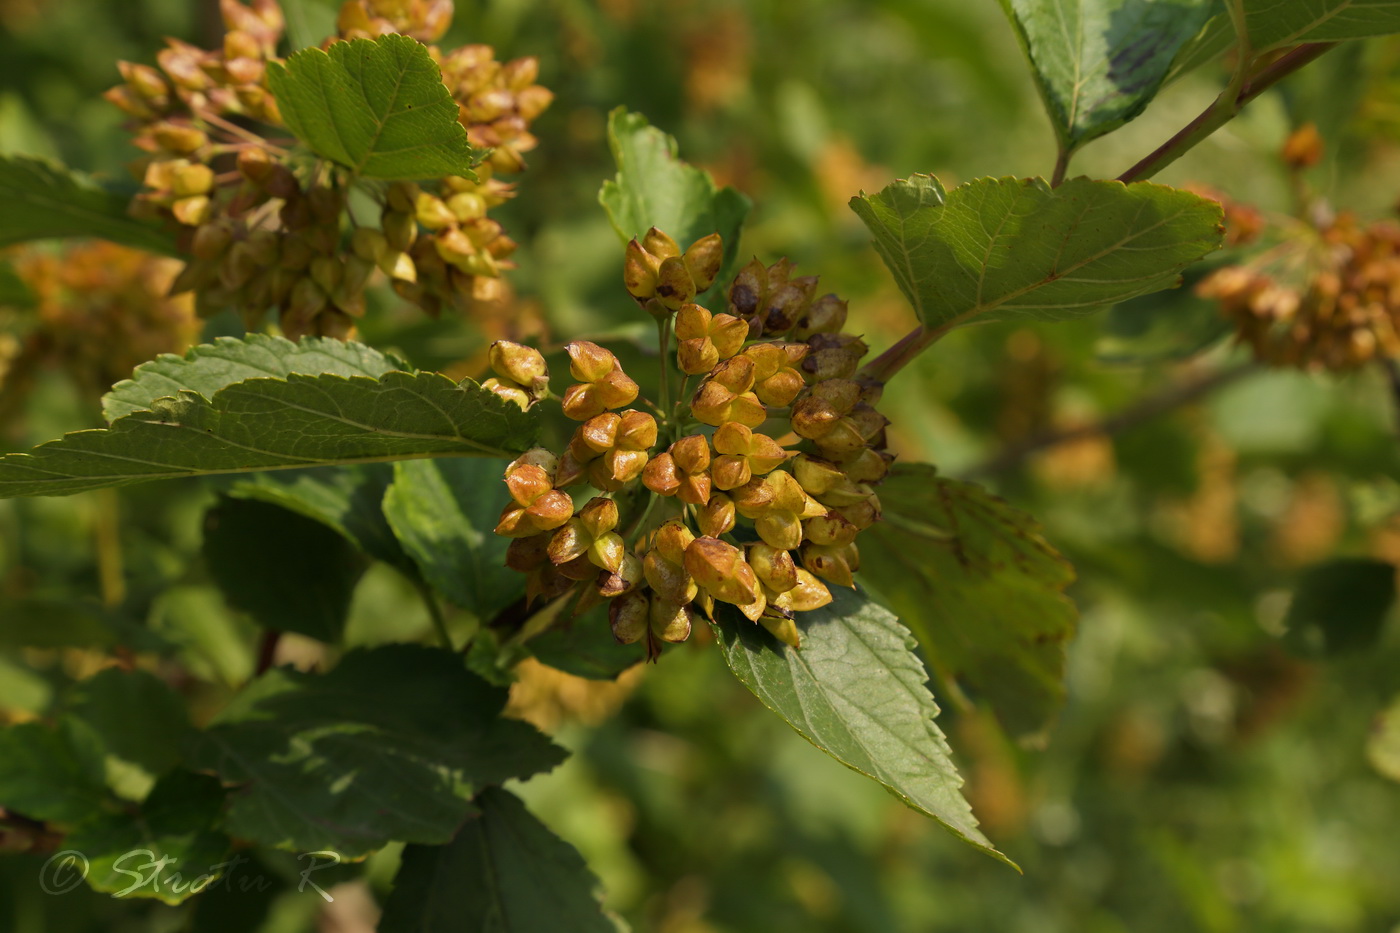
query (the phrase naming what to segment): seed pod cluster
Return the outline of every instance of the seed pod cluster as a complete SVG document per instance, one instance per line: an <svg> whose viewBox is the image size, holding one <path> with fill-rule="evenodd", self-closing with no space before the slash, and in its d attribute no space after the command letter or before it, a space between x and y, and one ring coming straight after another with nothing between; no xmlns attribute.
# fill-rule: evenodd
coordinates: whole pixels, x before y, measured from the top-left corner
<svg viewBox="0 0 1400 933"><path fill-rule="evenodd" d="M395 33L402 34L426 43L437 42L450 26L454 11L453 0L351 0L343 4L337 18L337 27L340 37L347 39L360 38L372 38Z"/></svg>
<svg viewBox="0 0 1400 933"><path fill-rule="evenodd" d="M194 293L199 313L206 316L227 309L238 311L251 329L273 310L285 335L349 336L365 308L365 289L372 276L384 275L399 295L435 316L446 307L466 314L503 295L502 274L516 245L487 213L514 195L514 187L496 176L524 169L523 153L536 146L528 126L552 102L551 92L536 83L538 64L532 57L500 63L489 46L471 45L447 52L428 47L459 107L459 117L473 146L495 149L474 179L452 176L427 184L395 183L384 189L378 227L346 223L346 180L333 170L293 168L286 152L249 127L250 121L276 127L282 123L265 75L283 34L283 14L276 0L219 0L226 31L221 49L209 51L173 39L158 57L159 68L120 62L123 83L107 92L107 98L131 117L136 145L149 153L132 167L144 186L132 204L133 213L173 224L189 261L173 288ZM426 43L441 37L452 19L451 0L348 0L339 12L338 33L325 43L401 32Z"/></svg>
<svg viewBox="0 0 1400 933"><path fill-rule="evenodd" d="M795 277L787 260L766 267L756 260L743 268L724 293L725 309L716 313L695 302L714 285L723 256L719 236L706 237L683 250L669 236L654 229L627 246L623 283L638 305L660 321L662 336L674 334L675 376L663 365L660 378L687 390L671 412L642 399L655 415L636 407L640 389L609 350L582 340L567 345L572 383L561 396L565 415L581 423L561 454L538 448L522 456L505 471L512 498L495 530L513 539L506 564L529 575L529 597L553 599L576 593L575 614L606 600L613 636L622 643L644 642L648 659L658 657L664 643L686 641L699 615L712 616L717 602L726 602L794 647L800 640L795 615L830 603L829 585L853 586L860 559L855 538L881 516L876 489L893 459L885 450L886 419L876 410L881 388L857 372L867 346L857 337L843 333L847 304L833 295L818 295L816 277ZM533 404L528 394L506 385L518 404ZM496 366L495 391L502 392L504 366ZM498 343L492 359L515 348Z"/></svg>
<svg viewBox="0 0 1400 933"><path fill-rule="evenodd" d="M1263 262L1223 267L1198 283L1197 294L1218 301L1223 312L1235 325L1239 342L1249 345L1257 359L1272 365L1336 371L1352 370L1376 359L1400 355L1400 226L1389 220L1362 226L1351 214L1341 214L1316 231L1314 239L1264 254Z"/></svg>
<svg viewBox="0 0 1400 933"><path fill-rule="evenodd" d="M4 253L35 300L35 306L19 314L15 336L0 330L0 423L18 411L41 370L60 369L74 382L84 399L95 401L138 365L164 353L182 353L197 340L201 327L187 296L169 296L170 285L179 269L178 261L101 240L67 242L59 252L22 246ZM7 323L8 314L0 307L0 321Z"/></svg>

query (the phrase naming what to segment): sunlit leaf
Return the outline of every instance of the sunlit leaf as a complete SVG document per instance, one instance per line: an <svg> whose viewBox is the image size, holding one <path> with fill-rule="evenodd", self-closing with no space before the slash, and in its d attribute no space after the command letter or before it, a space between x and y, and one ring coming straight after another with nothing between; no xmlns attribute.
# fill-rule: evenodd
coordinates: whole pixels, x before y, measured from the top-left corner
<svg viewBox="0 0 1400 933"><path fill-rule="evenodd" d="M442 81L440 70L422 43L403 35L391 34L374 40L362 39L334 43L327 51L312 47L293 53L284 64L270 63L267 77L283 119L294 134L318 154L362 177L384 179L416 179L455 175L475 178L472 168L477 160L458 119L459 107Z"/></svg>
<svg viewBox="0 0 1400 933"><path fill-rule="evenodd" d="M395 465L395 477L384 498L384 512L396 536L420 569L424 579L451 601L487 620L524 593L524 576L505 567L505 553L510 541L492 531L509 496L502 478L504 462L485 459L454 459L434 461L405 461Z"/></svg>
<svg viewBox="0 0 1400 933"><path fill-rule="evenodd" d="M946 329L976 320L1034 319L1058 322L1123 300L1179 284L1180 271L1220 245L1222 212L1219 204L1190 193L1151 183L1131 184L1076 177L1052 190L1042 179L982 178L947 192L933 176L917 175L889 186L877 194L853 198L850 205L874 234L875 247L925 326Z"/></svg>
<svg viewBox="0 0 1400 933"><path fill-rule="evenodd" d="M178 396L181 390L192 390L208 399L225 386L255 378L285 378L294 373L313 376L327 375L379 377L392 371L409 369L405 363L361 343L309 336L294 342L281 337L252 333L241 338L221 337L213 343L194 346L183 355L164 354L136 368L131 378L118 383L102 398L104 416L109 422L139 410L150 410L155 400Z"/></svg>
<svg viewBox="0 0 1400 933"><path fill-rule="evenodd" d="M1076 609L1062 592L1074 577L1069 564L1045 541L1035 520L975 485L939 477L930 466L897 467L879 490L885 518L860 536L861 576L913 632L938 679L987 700L1010 731L1027 734L1042 729L1064 700L1065 647L1074 630Z"/></svg>
<svg viewBox="0 0 1400 933"><path fill-rule="evenodd" d="M382 378L292 375L286 379L252 379L224 387L208 399L191 390L151 403L151 410L137 411L115 420L109 428L76 432L25 453L0 457L0 497L71 494L79 491L173 477L283 469L437 456L512 456L532 446L536 418L468 380L458 384L436 373L388 372Z"/></svg>
<svg viewBox="0 0 1400 933"><path fill-rule="evenodd" d="M0 246L40 239L76 237L98 237L129 246L165 254L175 254L174 238L152 223L135 219L128 214L129 197L106 189L84 176L44 160L22 156L0 156Z"/></svg>
<svg viewBox="0 0 1400 933"><path fill-rule="evenodd" d="M618 170L616 179L605 182L598 197L623 241L641 237L653 226L671 236L683 248L708 234L719 233L724 243L724 263L716 284L729 281L738 255L740 228L751 206L749 199L732 187L718 188L709 174L678 159L676 140L648 123L645 116L618 108L609 115L608 138Z"/></svg>
<svg viewBox="0 0 1400 933"><path fill-rule="evenodd" d="M838 588L830 606L798 615L801 649L788 647L727 604L720 604L716 631L727 664L744 685L805 738L843 764L878 781L903 802L938 821L963 840L1005 860L981 832L960 790L963 781L954 766L945 736L933 721L940 711L926 685L927 675L915 649L914 637L893 615L861 594Z"/></svg>
<svg viewBox="0 0 1400 933"><path fill-rule="evenodd" d="M1028 55L1039 88L1062 146L1069 151L1118 127L1140 114L1158 91L1179 50L1195 37L1212 13L1217 0L1001 0Z"/></svg>

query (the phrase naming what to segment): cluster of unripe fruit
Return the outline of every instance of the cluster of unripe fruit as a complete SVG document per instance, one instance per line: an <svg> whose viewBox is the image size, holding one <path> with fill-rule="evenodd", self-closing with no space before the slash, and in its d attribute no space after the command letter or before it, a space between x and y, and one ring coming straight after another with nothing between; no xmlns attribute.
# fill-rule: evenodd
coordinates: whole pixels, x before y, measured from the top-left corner
<svg viewBox="0 0 1400 933"><path fill-rule="evenodd" d="M524 169L523 155L537 144L528 126L553 100L550 91L535 83L539 65L533 57L499 63L488 45L468 45L446 53L430 45L472 146L492 151L474 180L454 175L425 186L399 182L382 190L379 226L346 226L347 180L329 166L294 172L285 150L249 124L277 127L283 124L265 76L283 34L284 16L276 0L219 0L227 32L221 50L205 50L174 39L157 57L159 67L120 62L124 83L110 90L106 97L133 118L136 145L149 153L134 167L144 186L132 205L134 214L168 221L178 228L180 246L191 258L173 288L193 292L201 315L236 309L251 329L273 310L285 335L294 338L306 334L347 337L365 308L365 286L378 269L401 295L436 316L445 306L468 312L475 302L498 298L502 289L500 275L516 245L486 213L513 195L513 187L495 176ZM397 32L428 43L441 37L453 17L451 0L348 0L338 16L338 34L325 43Z"/></svg>
<svg viewBox="0 0 1400 933"><path fill-rule="evenodd" d="M1223 313L1234 323L1239 342L1249 346L1257 360L1276 366L1349 371L1376 359L1400 356L1400 226L1390 221L1362 225L1352 214L1343 213L1242 265L1223 266L1197 284L1197 295L1217 301ZM1233 234L1232 211L1226 209L1226 229Z"/></svg>
<svg viewBox="0 0 1400 933"><path fill-rule="evenodd" d="M1388 220L1363 225L1351 212L1336 212L1324 203L1311 199L1301 173L1322 161L1322 140L1314 124L1306 124L1290 134L1280 153L1281 161L1294 176L1295 190L1303 196L1297 212L1304 220L1271 229L1262 211L1211 189L1194 186L1193 191L1222 203L1227 247L1247 246L1271 233L1274 244L1244 262L1220 267L1196 285L1197 295L1216 301L1235 328L1238 342L1249 346L1257 360L1273 366L1349 371L1376 360L1400 357L1400 225Z"/></svg>
<svg viewBox="0 0 1400 933"><path fill-rule="evenodd" d="M884 478L892 458L885 450L886 419L875 410L882 387L857 373L866 345L843 332L847 304L834 295L816 295L817 277L794 277L786 260L766 267L756 260L742 269L727 291L727 311L716 314L694 302L718 277L722 260L721 239L713 234L682 250L670 237L654 229L628 245L624 275L627 291L661 324L661 400L634 409L640 389L609 350L584 340L567 344L572 382L561 396L563 412L581 423L562 452L534 448L509 465L504 475L510 496L495 532L512 539L506 564L528 575L527 598L554 600L576 593L575 615L607 599L613 635L622 643L645 642L648 657L656 658L663 643L686 641L699 612L713 617L716 602L727 602L795 648L800 640L795 615L830 603L829 585L853 586L860 559L854 539L881 516L874 485ZM526 408L550 396L545 359L532 348L502 340L491 347L492 378L482 385ZM672 351L682 379L681 399L670 406ZM586 486L599 493L577 505L569 489Z"/></svg>
<svg viewBox="0 0 1400 933"><path fill-rule="evenodd" d="M1223 267L1197 285L1198 294L1218 301L1224 314L1235 324L1238 339L1249 346L1257 359L1272 365L1339 371L1355 369L1375 359L1400 356L1400 226L1388 220L1362 226L1351 214L1341 214L1299 241L1268 252L1253 263Z"/></svg>
<svg viewBox="0 0 1400 933"><path fill-rule="evenodd" d="M96 401L117 381L128 377L135 367L164 353L182 353L198 338L201 327L186 296L169 296L170 286L179 269L178 261L102 240L72 240L59 251L23 246L5 253L35 303L19 317L24 330L13 336L0 327L0 426L23 409L23 404L44 369L61 370L78 388L84 401ZM0 298L0 320L8 323L4 300Z"/></svg>

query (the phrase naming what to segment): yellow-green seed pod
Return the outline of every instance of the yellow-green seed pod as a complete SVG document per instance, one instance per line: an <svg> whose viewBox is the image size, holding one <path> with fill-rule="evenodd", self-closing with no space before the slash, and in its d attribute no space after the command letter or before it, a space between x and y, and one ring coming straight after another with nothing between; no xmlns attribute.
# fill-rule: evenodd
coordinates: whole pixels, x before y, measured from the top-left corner
<svg viewBox="0 0 1400 933"><path fill-rule="evenodd" d="M753 570L744 559L743 551L714 537L704 536L695 539L686 549L684 557L685 568L696 583L705 588L714 598L740 606L745 606L754 602L760 597L758 582Z"/></svg>
<svg viewBox="0 0 1400 933"><path fill-rule="evenodd" d="M512 341L498 340L492 344L489 350L489 362L492 370L497 374L531 390L543 389L548 383L548 373L545 360L538 350Z"/></svg>
<svg viewBox="0 0 1400 933"><path fill-rule="evenodd" d="M673 603L664 599L653 599L650 604L649 623L651 631L658 639L670 643L681 643L688 639L692 631L693 611L688 605Z"/></svg>
<svg viewBox="0 0 1400 933"><path fill-rule="evenodd" d="M600 596L607 599L613 599L625 593L632 591L645 579L642 561L630 552L625 552L617 570L613 572L601 570L596 580L596 589Z"/></svg>
<svg viewBox="0 0 1400 933"><path fill-rule="evenodd" d="M418 226L413 213L394 211L386 211L382 218L381 225L388 247L394 251L406 252L413 246L418 234Z"/></svg>
<svg viewBox="0 0 1400 933"><path fill-rule="evenodd" d="M658 528L653 539L653 548L665 559L678 566L683 564L685 551L695 539L695 535L680 521L672 519Z"/></svg>
<svg viewBox="0 0 1400 933"><path fill-rule="evenodd" d="M676 603L687 603L693 600L697 594L697 586L691 574L682 566L668 560L657 550L653 549L647 553L643 559L643 570L647 583L660 597Z"/></svg>
<svg viewBox="0 0 1400 933"><path fill-rule="evenodd" d="M830 546L808 543L803 545L801 554L804 567L818 577L839 585L854 588L854 573L859 567L859 555L856 545Z"/></svg>
<svg viewBox="0 0 1400 933"><path fill-rule="evenodd" d="M686 250L683 258L694 288L697 293L705 291L711 287L718 275L723 262L723 244L719 234L713 233L691 244Z"/></svg>
<svg viewBox="0 0 1400 933"><path fill-rule="evenodd" d="M659 262L668 258L678 257L682 254L678 245L671 237L652 226L645 235L641 243L642 248Z"/></svg>
<svg viewBox="0 0 1400 933"><path fill-rule="evenodd" d="M760 582L769 590L775 594L785 592L796 586L798 582L796 565L790 553L784 550L779 550L763 543L758 543L749 546L747 553L748 560Z"/></svg>
<svg viewBox="0 0 1400 933"><path fill-rule="evenodd" d="M658 268L655 296L655 300L668 310L677 311L684 305L693 301L696 295L696 287L684 260L679 257L671 257L663 260Z"/></svg>
<svg viewBox="0 0 1400 933"><path fill-rule="evenodd" d="M629 294L641 302L654 297L656 290L659 261L648 253L635 238L627 244L624 262L624 285Z"/></svg>
<svg viewBox="0 0 1400 933"><path fill-rule="evenodd" d="M817 545L843 547L853 542L860 530L837 511L831 510L824 515L809 519L804 522L804 539Z"/></svg>
<svg viewBox="0 0 1400 933"><path fill-rule="evenodd" d="M696 516L696 523L701 535L717 538L732 531L736 524L736 510L734 502L729 496L722 493L713 493L703 505L699 506Z"/></svg>
<svg viewBox="0 0 1400 933"><path fill-rule="evenodd" d="M420 192L415 199L414 208L414 216L420 225L429 230L437 231L447 228L455 228L460 221L447 204L435 196L425 192Z"/></svg>
<svg viewBox="0 0 1400 933"><path fill-rule="evenodd" d="M803 341L817 333L837 333L844 327L847 317L847 302L832 294L828 294L813 301L807 311L798 321L793 336Z"/></svg>
<svg viewBox="0 0 1400 933"><path fill-rule="evenodd" d="M578 517L572 517L555 531L549 543L548 552L550 562L560 565L576 560L587 553L594 540Z"/></svg>
<svg viewBox="0 0 1400 933"><path fill-rule="evenodd" d="M829 604L833 599L826 586L808 571L802 568L797 569L798 585L772 599L771 606L790 612L803 612L813 610Z"/></svg>
<svg viewBox="0 0 1400 933"><path fill-rule="evenodd" d="M781 641L795 649L800 648L800 634L793 619L787 615L771 615L767 614L760 617L759 622L772 634Z"/></svg>
<svg viewBox="0 0 1400 933"><path fill-rule="evenodd" d="M652 458L647 464L642 473L642 482L647 489L661 496L674 496L682 485L681 475L670 453L666 452Z"/></svg>
<svg viewBox="0 0 1400 933"><path fill-rule="evenodd" d="M617 572L622 566L627 555L625 542L619 534L610 531L601 534L594 539L587 552L588 559L596 566L608 572Z"/></svg>
<svg viewBox="0 0 1400 933"><path fill-rule="evenodd" d="M625 593L613 600L609 606L609 617L611 630L616 641L621 644L632 644L642 639L649 627L649 599L644 593L635 590Z"/></svg>

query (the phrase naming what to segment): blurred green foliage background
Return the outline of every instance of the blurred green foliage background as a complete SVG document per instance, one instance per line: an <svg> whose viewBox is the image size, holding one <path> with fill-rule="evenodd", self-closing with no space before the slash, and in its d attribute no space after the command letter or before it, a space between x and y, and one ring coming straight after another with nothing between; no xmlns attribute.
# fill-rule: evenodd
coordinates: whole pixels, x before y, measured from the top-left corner
<svg viewBox="0 0 1400 933"><path fill-rule="evenodd" d="M1037 747L1015 747L977 710L943 714L978 817L1024 876L973 851L811 748L752 700L701 638L613 691L528 671L515 696L520 711L552 727L578 755L520 790L535 812L582 851L635 929L665 933L990 930L1026 933L1400 931L1400 786L1367 763L1366 740L1374 719L1399 690L1400 633L1392 617L1374 642L1325 657L1284 635L1289 597L1303 568L1340 555L1400 561L1400 494L1394 404L1384 378L1252 371L1167 412L1026 453L1019 445L1045 432L1085 427L1177 384L1239 363L1212 311L1184 291L1066 325L968 327L943 341L893 383L884 402L901 456L984 482L1036 517L1077 568L1081 629L1070 647L1069 704ZM444 46L484 41L505 57L535 55L557 102L534 127L542 142L501 220L522 246L513 285L553 338L609 334L635 322L620 283L621 250L595 197L613 170L604 135L607 110L623 104L679 138L683 155L755 200L741 256L789 257L851 302L851 321L877 352L915 323L845 201L914 172L934 172L949 186L981 175L1048 175L1055 149L1026 67L996 4L926 0L486 0L461 3ZM0 590L12 611L0 621L0 722L42 716L61 685L90 671L91 653L66 646L97 619L126 628L202 680L190 686L196 713L212 711L253 670L256 631L224 605L200 560L200 516L213 494L196 482L127 488L111 501L94 496L0 502ZM166 34L209 45L220 35L216 4L181 0L0 0L0 152L43 154L115 179L136 154L101 91L117 81L116 60L150 61ZM1307 178L1317 192L1368 219L1388 213L1400 193L1400 43L1375 41L1342 47L1261 101L1157 180L1205 183L1270 211L1290 208L1289 178L1274 154L1292 127L1315 120L1327 141L1327 157ZM345 893L329 926L320 898L295 891L296 864L259 866L279 884L264 896L214 893L180 909L120 903L82 890L50 898L35 883L42 854L0 858L0 931L361 930L374 907ZM1170 87L1138 122L1086 148L1070 172L1114 176L1188 120L1216 94L1223 73L1208 67ZM477 323L398 314L387 299L362 328L370 343L399 350L420 366L471 372L487 339ZM49 369L4 426L6 450L98 423L94 402L60 366ZM362 579L352 611L351 644L420 636L429 623L405 582L381 566ZM293 40L305 45L328 32L334 3L286 0ZM363 868L369 891L383 895L396 856L388 851ZM115 553L125 583L119 599L97 602Z"/></svg>

